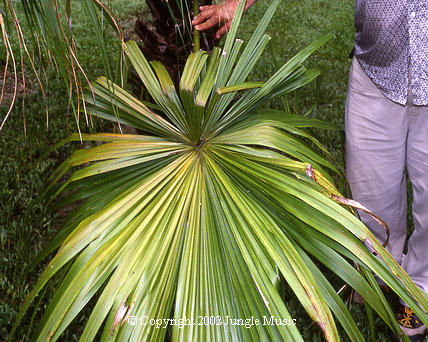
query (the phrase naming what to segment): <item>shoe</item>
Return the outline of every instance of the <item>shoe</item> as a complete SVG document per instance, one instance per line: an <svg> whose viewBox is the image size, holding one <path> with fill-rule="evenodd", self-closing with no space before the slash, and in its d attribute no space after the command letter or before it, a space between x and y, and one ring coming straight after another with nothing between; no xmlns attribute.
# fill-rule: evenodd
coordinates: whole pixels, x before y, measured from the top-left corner
<svg viewBox="0 0 428 342"><path fill-rule="evenodd" d="M415 313L410 307L400 304L399 309L395 316L401 329L406 336L413 342L421 342L425 341L425 339L427 332L426 328L418 317Z"/></svg>

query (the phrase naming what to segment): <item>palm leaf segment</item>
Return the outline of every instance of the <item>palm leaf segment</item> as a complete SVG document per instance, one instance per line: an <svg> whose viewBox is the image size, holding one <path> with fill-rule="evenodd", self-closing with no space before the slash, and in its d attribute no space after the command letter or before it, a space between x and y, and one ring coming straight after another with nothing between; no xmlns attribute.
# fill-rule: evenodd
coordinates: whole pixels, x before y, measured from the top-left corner
<svg viewBox="0 0 428 342"><path fill-rule="evenodd" d="M184 69L178 93L164 67L158 63L148 63L134 42L126 43L126 53L151 96L166 116L158 116L141 102L113 83L101 77L94 86L95 100L88 99L92 114L106 119L117 120L112 103L119 109L120 122L144 130L148 135L85 134L72 136L68 141L83 139L105 142L93 148L77 151L55 172L53 184L71 167L87 163L91 164L75 172L59 190L74 189L59 205L83 200L83 204L71 215L64 230L55 238L41 257L60 247L39 280L22 309L21 317L39 291L56 272L66 265L70 267L49 305L37 333L38 341L56 340L92 297L98 297L80 340L89 341L102 335L101 340L136 341L163 341L167 335L174 341L303 341L278 291L278 282L283 278L289 285L309 315L322 329L327 340L336 341L339 337L333 314L343 326L352 341L365 341L340 298L309 256L315 257L362 294L366 301L395 332L399 331L388 305L380 294L370 271L374 271L396 292L411 305L424 322L428 323L427 316L416 303L414 297L426 310L428 302L404 272L351 212L334 202L329 194L338 195L323 168L335 169L332 165L297 139L295 135L312 139L299 128L312 126L326 128L324 123L273 110L259 110L260 104L276 95L289 92L305 84L317 76L317 72L305 69L301 63L330 37L324 37L300 52L264 83L244 83L269 40L263 33L280 1L274 1L241 54L242 41L234 39L243 8L242 1L223 50L215 49L210 56L204 50L191 55ZM345 257L361 264L365 278L351 267ZM241 321L253 317L261 322L248 329ZM380 258L369 253L361 241L372 246ZM239 100L233 100L239 90Z"/></svg>

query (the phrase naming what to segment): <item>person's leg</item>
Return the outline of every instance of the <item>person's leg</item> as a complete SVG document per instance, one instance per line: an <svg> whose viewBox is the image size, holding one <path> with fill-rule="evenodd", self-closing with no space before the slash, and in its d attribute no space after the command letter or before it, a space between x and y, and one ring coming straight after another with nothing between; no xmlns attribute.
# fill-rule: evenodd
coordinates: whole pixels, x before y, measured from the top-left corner
<svg viewBox="0 0 428 342"><path fill-rule="evenodd" d="M387 249L400 264L406 236L406 218L407 206L405 170L407 130L406 107L387 99L364 72L355 57L351 68L345 118L346 150L346 167L348 180L351 188L353 199L359 202L385 221L390 229L390 236ZM362 220L369 228L381 243L386 239L385 230L368 215L364 213L360 213Z"/></svg>
<svg viewBox="0 0 428 342"><path fill-rule="evenodd" d="M351 70L347 101L345 122L347 174L354 199L361 203L386 222L390 229L390 237L387 248L393 257L403 266L415 283L427 291L428 268L426 262L428 258L428 152L428 111L426 107L414 108L410 97L408 106L402 106L387 99L374 85L362 70L355 59ZM412 310L401 304L395 314L401 329L412 341L425 341L426 328ZM406 237L407 205L406 179L404 172L406 164L413 187L413 210L415 225L415 230L410 239L406 256L402 257L403 249ZM380 241L384 240L386 235L382 228L368 215L361 213L362 220Z"/></svg>
<svg viewBox="0 0 428 342"><path fill-rule="evenodd" d="M410 180L411 180L413 193L413 208L414 230L408 242L408 252L403 258L402 265L414 282L426 292L428 293L428 107L423 107L409 106L408 113L409 129L407 145L407 167Z"/></svg>

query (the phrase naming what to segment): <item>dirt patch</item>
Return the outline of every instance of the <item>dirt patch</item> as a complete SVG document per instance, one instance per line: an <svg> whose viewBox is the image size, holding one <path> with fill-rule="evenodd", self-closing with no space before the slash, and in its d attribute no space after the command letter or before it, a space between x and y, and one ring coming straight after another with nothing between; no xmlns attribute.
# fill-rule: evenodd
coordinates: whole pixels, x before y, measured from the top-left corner
<svg viewBox="0 0 428 342"><path fill-rule="evenodd" d="M0 69L0 106L9 106L13 99L15 92L15 76L13 72L9 70L6 74L6 77L4 77L4 69ZM18 72L17 76L16 95L17 99L21 97L25 94L27 95L35 93L39 88L37 81L34 77L30 77L25 73L25 84L23 80L22 72Z"/></svg>
<svg viewBox="0 0 428 342"><path fill-rule="evenodd" d="M135 30L135 26L138 16L134 15L122 21L120 21L121 26L123 30L124 36L125 41L132 40L139 41L140 39L138 35L136 34Z"/></svg>

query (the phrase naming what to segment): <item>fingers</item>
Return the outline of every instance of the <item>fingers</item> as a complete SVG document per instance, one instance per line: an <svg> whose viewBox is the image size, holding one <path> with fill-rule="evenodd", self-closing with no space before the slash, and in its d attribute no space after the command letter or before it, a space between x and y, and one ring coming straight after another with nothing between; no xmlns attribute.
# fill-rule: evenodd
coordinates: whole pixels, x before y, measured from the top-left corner
<svg viewBox="0 0 428 342"><path fill-rule="evenodd" d="M228 32L232 24L232 20L228 20L216 33L216 36L215 36L217 40L221 38L224 34Z"/></svg>
<svg viewBox="0 0 428 342"><path fill-rule="evenodd" d="M214 12L216 12L216 8L212 8L215 6L211 5L209 6L201 6L200 9L200 13L196 16L194 18L192 22L193 25L197 25L203 22L212 17L213 17Z"/></svg>
<svg viewBox="0 0 428 342"><path fill-rule="evenodd" d="M218 17L214 17L216 16L209 18L209 19L201 24L197 25L194 26L196 30L201 31L203 31L211 28L219 24L219 22Z"/></svg>
<svg viewBox="0 0 428 342"><path fill-rule="evenodd" d="M192 23L195 29L199 31L207 30L214 27L214 26L224 24L216 33L216 39L219 39L230 29L234 15L236 10L237 2L236 0L227 0L215 5L202 6L198 9L200 9L200 13L193 19ZM251 2L256 0L250 0Z"/></svg>

